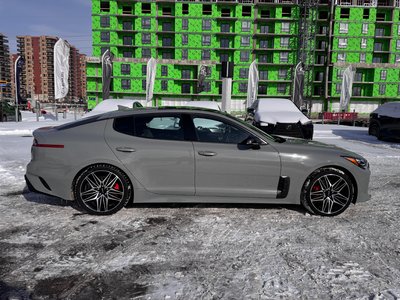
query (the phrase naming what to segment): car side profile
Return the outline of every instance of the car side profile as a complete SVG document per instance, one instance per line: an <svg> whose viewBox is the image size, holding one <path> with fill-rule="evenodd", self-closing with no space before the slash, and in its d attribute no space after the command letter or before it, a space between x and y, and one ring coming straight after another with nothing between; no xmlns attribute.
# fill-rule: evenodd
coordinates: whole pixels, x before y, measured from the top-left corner
<svg viewBox="0 0 400 300"><path fill-rule="evenodd" d="M370 114L369 127L368 134L375 136L380 140L385 139L400 139L400 102L389 102L380 106Z"/></svg>
<svg viewBox="0 0 400 300"><path fill-rule="evenodd" d="M264 99L257 99L248 109L247 107L246 121L259 128L267 133L272 134L302 138L312 140L314 128L312 121L289 99L277 98L266 98Z"/></svg>
<svg viewBox="0 0 400 300"><path fill-rule="evenodd" d="M312 213L327 216L339 215L352 203L369 200L368 187L370 174L368 162L361 156L337 147L317 142L272 136L230 115L213 110L190 108L149 108L139 110L117 111L95 116L59 126L35 130L33 134L32 157L25 176L28 187L32 190L69 200L75 200L87 213L101 215L112 214L124 207L130 200L136 203L160 203L171 202L194 203L262 203L301 204Z"/></svg>

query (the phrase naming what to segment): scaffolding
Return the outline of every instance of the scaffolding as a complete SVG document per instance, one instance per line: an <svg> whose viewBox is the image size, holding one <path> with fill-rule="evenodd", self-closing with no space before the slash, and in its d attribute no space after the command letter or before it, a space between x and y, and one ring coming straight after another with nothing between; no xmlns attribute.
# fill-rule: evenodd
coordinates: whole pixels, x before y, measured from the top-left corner
<svg viewBox="0 0 400 300"><path fill-rule="evenodd" d="M315 59L316 39L316 23L318 16L318 7L319 1L313 0L299 0L298 4L300 8L299 25L299 34L298 61L295 72L293 72L296 76L299 72L304 73L304 80L302 90L298 92L305 103L300 102L300 106L306 106L310 112L312 107L313 85L313 79ZM294 78L293 82L296 82L296 78Z"/></svg>

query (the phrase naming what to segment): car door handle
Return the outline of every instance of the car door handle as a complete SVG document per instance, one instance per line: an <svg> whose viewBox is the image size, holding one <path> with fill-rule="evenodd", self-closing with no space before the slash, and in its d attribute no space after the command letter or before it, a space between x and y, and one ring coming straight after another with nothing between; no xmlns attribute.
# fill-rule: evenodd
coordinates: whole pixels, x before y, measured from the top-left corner
<svg viewBox="0 0 400 300"><path fill-rule="evenodd" d="M216 156L217 154L216 152L208 151L199 151L198 153L199 155L211 157L212 156Z"/></svg>
<svg viewBox="0 0 400 300"><path fill-rule="evenodd" d="M133 148L127 147L117 147L116 150L120 152L122 152L131 153L137 151Z"/></svg>

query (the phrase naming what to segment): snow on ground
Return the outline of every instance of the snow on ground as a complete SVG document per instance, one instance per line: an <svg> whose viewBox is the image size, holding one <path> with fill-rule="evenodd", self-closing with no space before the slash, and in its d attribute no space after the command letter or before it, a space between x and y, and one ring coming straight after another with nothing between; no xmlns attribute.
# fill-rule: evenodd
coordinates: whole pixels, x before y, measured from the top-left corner
<svg viewBox="0 0 400 300"><path fill-rule="evenodd" d="M28 192L23 179L26 165L30 158L31 132L34 128L58 124L65 121L42 120L38 123L27 114L21 123L0 123L0 299L53 299L57 298L86 299L112 298L119 299L374 299L400 299L400 192L400 143L380 142L367 135L367 128L332 125L315 125L315 140L335 144L361 154L370 161L372 173L370 188L372 197L369 202L357 204L338 217L326 218L308 215L300 206L266 205L138 205L127 208L112 216L98 217L83 214L64 200Z"/></svg>

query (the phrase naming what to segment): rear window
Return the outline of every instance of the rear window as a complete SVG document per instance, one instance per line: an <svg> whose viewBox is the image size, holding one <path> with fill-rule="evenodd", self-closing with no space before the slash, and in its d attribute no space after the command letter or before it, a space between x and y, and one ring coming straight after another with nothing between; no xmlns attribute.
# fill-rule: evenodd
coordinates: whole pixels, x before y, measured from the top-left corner
<svg viewBox="0 0 400 300"><path fill-rule="evenodd" d="M134 117L132 116L128 116L126 117L120 117L115 119L114 124L114 130L120 133L134 136Z"/></svg>

